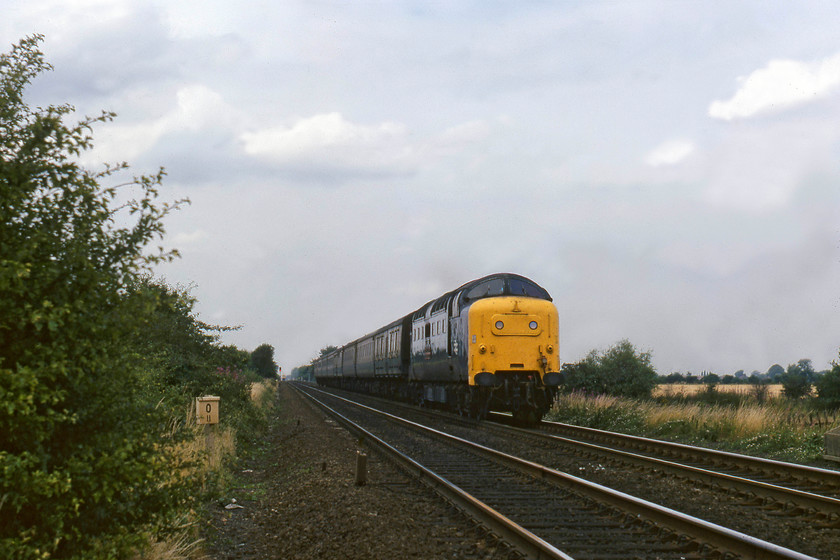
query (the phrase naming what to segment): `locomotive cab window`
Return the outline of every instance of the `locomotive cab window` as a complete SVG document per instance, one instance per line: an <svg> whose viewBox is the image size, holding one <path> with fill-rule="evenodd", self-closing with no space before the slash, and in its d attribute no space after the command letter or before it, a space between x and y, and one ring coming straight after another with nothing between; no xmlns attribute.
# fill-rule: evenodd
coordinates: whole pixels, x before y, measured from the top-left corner
<svg viewBox="0 0 840 560"><path fill-rule="evenodd" d="M522 295L535 298L550 300L552 300L546 291L532 282L517 278L511 278L508 280L509 286L509 294L517 296Z"/></svg>
<svg viewBox="0 0 840 560"><path fill-rule="evenodd" d="M503 278L495 278L479 284L468 291L465 297L466 301L470 301L483 298L503 295L505 291L505 282Z"/></svg>

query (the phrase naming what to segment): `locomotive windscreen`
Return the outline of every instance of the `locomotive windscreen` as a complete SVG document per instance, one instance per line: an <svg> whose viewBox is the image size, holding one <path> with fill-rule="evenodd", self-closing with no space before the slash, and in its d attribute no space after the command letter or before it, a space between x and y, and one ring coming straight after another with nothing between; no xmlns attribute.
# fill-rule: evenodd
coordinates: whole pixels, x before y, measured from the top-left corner
<svg viewBox="0 0 840 560"><path fill-rule="evenodd" d="M468 289L462 298L462 304L484 298L508 295L513 296L524 296L552 301L552 299L546 290L529 280L523 277L505 275L488 278L479 282L474 286Z"/></svg>
<svg viewBox="0 0 840 560"><path fill-rule="evenodd" d="M525 279L515 278L508 278L509 290L509 295L522 295L535 298L544 299L550 301L552 300L547 291L532 282Z"/></svg>

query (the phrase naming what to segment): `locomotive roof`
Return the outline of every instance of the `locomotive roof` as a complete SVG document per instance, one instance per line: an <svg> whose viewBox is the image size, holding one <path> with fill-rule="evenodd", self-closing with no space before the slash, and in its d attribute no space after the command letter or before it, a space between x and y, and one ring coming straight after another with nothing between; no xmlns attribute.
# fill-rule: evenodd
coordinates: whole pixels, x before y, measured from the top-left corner
<svg viewBox="0 0 840 560"><path fill-rule="evenodd" d="M461 293L460 306L462 307L472 301L486 297L490 297L502 295L518 295L537 298L552 301L551 297L546 290L528 278L513 273L496 273L468 282L436 299L426 303L412 314L413 321L422 317L431 303L431 313L447 307L452 299ZM486 287L486 292L482 289Z"/></svg>

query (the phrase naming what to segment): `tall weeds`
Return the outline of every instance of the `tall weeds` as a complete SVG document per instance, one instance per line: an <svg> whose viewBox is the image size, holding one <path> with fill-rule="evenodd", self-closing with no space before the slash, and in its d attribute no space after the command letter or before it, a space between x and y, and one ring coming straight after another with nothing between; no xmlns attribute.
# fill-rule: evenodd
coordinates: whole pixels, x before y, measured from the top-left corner
<svg viewBox="0 0 840 560"><path fill-rule="evenodd" d="M725 448L795 460L811 461L819 459L822 453L822 441L826 428L791 421L798 412L782 399L772 399L762 405L746 396L735 404L709 404L703 401L701 396L694 400L684 398L661 402L650 400L639 401L602 395L594 396L581 393L560 395L547 419L608 430Z"/></svg>
<svg viewBox="0 0 840 560"><path fill-rule="evenodd" d="M172 445L159 451L172 466L172 479L166 484L178 484L186 480L190 480L199 500L210 496L219 495L230 481L230 466L237 454L237 431L233 426L221 424L211 426L195 424L195 406L190 406L185 416L185 421L174 418L170 425ZM197 527L200 503L194 503L181 512L179 528L163 539L151 538L146 548L136 554L133 560L191 560L205 558ZM250 398L253 405L265 415L271 410L276 394L276 382L266 380L250 385Z"/></svg>

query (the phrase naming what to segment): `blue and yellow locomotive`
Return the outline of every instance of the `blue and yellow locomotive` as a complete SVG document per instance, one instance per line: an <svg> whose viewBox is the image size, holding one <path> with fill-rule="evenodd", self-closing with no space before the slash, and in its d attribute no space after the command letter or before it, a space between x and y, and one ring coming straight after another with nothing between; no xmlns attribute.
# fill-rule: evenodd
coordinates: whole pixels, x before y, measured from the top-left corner
<svg viewBox="0 0 840 560"><path fill-rule="evenodd" d="M547 291L529 279L513 274L494 274L468 283L429 302L416 311L313 361L315 377L319 384L424 404L436 404L479 419L489 410L511 412L520 423L531 424L538 421L552 404L560 381L558 349L559 326L558 313Z"/></svg>

